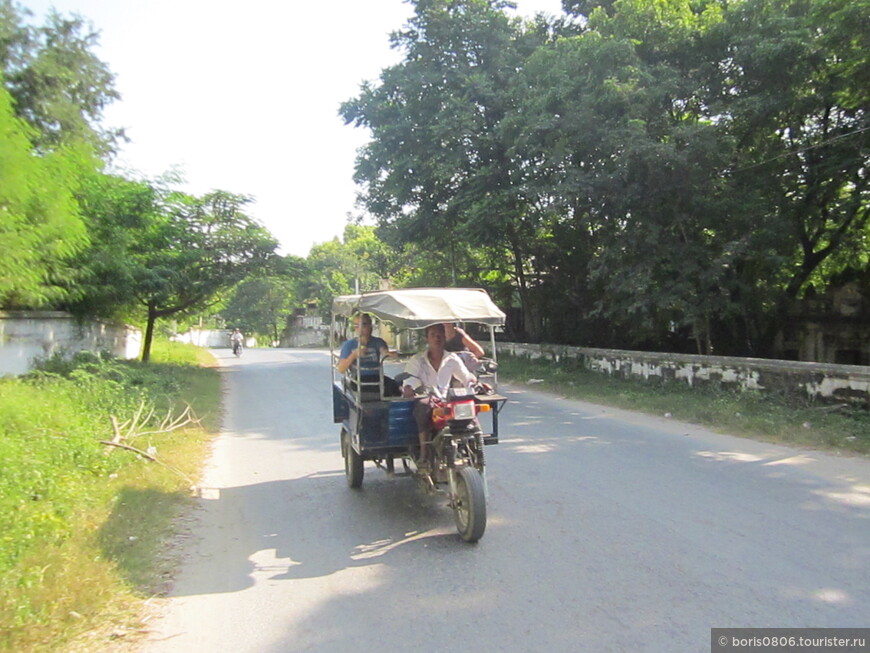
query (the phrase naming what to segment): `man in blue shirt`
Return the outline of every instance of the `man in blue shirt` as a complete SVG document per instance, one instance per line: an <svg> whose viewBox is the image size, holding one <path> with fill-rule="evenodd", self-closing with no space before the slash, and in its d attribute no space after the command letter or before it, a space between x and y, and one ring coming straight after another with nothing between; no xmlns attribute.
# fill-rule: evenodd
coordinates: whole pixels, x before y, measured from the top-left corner
<svg viewBox="0 0 870 653"><path fill-rule="evenodd" d="M373 323L370 315L364 313L354 316L355 325L358 336L348 340L342 345L336 369L343 374L355 363L359 365L360 381L365 382L379 381L379 372L382 359L389 354L388 344L382 339L372 335ZM386 396L399 394L394 380L385 378Z"/></svg>

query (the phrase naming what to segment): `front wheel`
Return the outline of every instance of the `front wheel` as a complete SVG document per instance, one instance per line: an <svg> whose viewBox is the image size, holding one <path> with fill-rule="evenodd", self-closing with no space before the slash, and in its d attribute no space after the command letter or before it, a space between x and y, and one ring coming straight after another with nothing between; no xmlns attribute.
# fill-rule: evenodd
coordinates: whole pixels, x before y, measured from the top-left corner
<svg viewBox="0 0 870 653"><path fill-rule="evenodd" d="M344 458L346 476L347 482L349 487L356 489L361 487L364 475L364 462L360 454L355 451L351 443L349 433L343 429L342 432L342 451Z"/></svg>
<svg viewBox="0 0 870 653"><path fill-rule="evenodd" d="M453 505L455 520L458 532L464 541L472 543L476 542L483 536L486 526L486 499L483 479L477 469L469 466L459 467L456 477L456 494Z"/></svg>

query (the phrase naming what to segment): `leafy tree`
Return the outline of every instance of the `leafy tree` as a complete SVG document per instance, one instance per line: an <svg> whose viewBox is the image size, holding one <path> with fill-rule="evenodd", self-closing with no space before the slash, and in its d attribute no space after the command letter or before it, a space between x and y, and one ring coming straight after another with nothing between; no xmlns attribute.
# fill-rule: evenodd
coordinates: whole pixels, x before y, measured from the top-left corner
<svg viewBox="0 0 870 653"><path fill-rule="evenodd" d="M855 15L840 2L705 2L625 0L619 3L564 3L566 10L587 16L585 33L537 51L523 73L514 124L518 162L522 162L529 198L543 214L537 242L545 246L536 257L554 301L567 299L591 320L570 325L594 334L599 345L613 332L621 345L669 346L667 334L674 329L693 335L701 352L767 353L789 305L825 268L822 263L841 258L860 264L859 251L866 234L866 110L856 99L867 97L858 81L867 53L855 47L857 30L829 17ZM603 320L605 332L590 327Z"/></svg>
<svg viewBox="0 0 870 653"><path fill-rule="evenodd" d="M826 0L782 0L772 3L748 0L731 8L724 24L728 68L716 108L731 120L727 123L740 147L735 178L760 199L758 209L764 220L758 225L767 236L768 252L782 262L777 274L764 278L768 299L755 326L761 352L766 354L792 303L811 285L826 285L823 273L831 274L856 261L870 225L870 153L870 107L867 86L867 21L855 21L858 12L870 9L866 1L850 4Z"/></svg>
<svg viewBox="0 0 870 653"><path fill-rule="evenodd" d="M72 288L79 269L69 263L73 257L81 255L90 239L77 199L86 180L98 173L98 156L107 153L115 134L100 129L101 109L118 95L112 88L112 76L91 51L96 43L96 34L86 31L81 18L65 19L53 12L44 27L30 27L24 20L30 13L9 0L0 0L0 155L0 235L13 255L0 262L0 306L29 308L64 305L78 297Z"/></svg>
<svg viewBox="0 0 870 653"><path fill-rule="evenodd" d="M421 264L407 277L448 283L471 277L488 278L502 287L507 277L521 300L526 335L599 345L688 348L706 352L767 354L788 310L802 293L850 269L859 272L868 266L868 111L866 0L743 0L729 4L716 0L565 0L562 7L580 20L511 24L499 2L426 0L415 3L416 12L407 29L392 37L406 57L341 107L345 121L371 129L372 141L360 152L356 173L365 207L378 219L380 238Z"/></svg>
<svg viewBox="0 0 870 653"><path fill-rule="evenodd" d="M114 76L93 51L100 37L80 16L64 17L54 11L50 12L45 25L37 27L28 26L23 19L31 13L9 0L0 0L0 66L5 76L5 85L14 98L17 114L35 128L34 143L39 151L51 150L73 142L87 143L102 155L112 153L116 140L124 136L121 130L105 128L100 124L104 107L120 97L114 87Z"/></svg>
<svg viewBox="0 0 870 653"><path fill-rule="evenodd" d="M512 153L537 226L530 264L539 282L538 297L547 338L575 341L581 331L589 344L654 346L660 335L675 326L703 327L710 305L720 301L715 278L716 245L711 236L728 223L716 187L724 164L719 133L703 113L703 103L697 93L705 31L717 20L702 3L624 1L615 17L601 10L593 12L584 31L538 49L526 63L516 82L514 107L505 122L514 142Z"/></svg>
<svg viewBox="0 0 870 653"><path fill-rule="evenodd" d="M508 106L507 88L526 55L548 34L536 28L524 33L521 22L509 20L504 10L508 3L492 0L418 0L407 29L393 35L393 46L405 50L405 61L382 72L379 85L365 84L358 97L342 105L341 112L346 122L370 128L373 140L360 152L355 177L364 187L363 200L367 210L379 219L381 238L397 248L411 242L441 260L454 284L465 273L462 263L475 258L471 251L480 247L491 250L492 259L507 259L524 307L530 303L526 273L527 244L534 239L534 225L527 222L526 207L512 180L513 163L499 128Z"/></svg>
<svg viewBox="0 0 870 653"><path fill-rule="evenodd" d="M98 317L135 322L145 317L135 293L141 259L147 252L147 247L153 231L162 221L163 199L170 191L158 184L144 180L133 180L117 175L96 172L83 178L79 191L78 198L89 236L89 246L76 256L76 272L68 277L67 284L69 298L63 306L80 317Z"/></svg>
<svg viewBox="0 0 870 653"><path fill-rule="evenodd" d="M132 252L135 265L133 272L135 298L146 308L147 318L142 360L148 361L156 319L199 310L215 301L216 295L233 287L248 275L266 265L277 244L271 234L241 210L250 199L222 191L213 191L200 199L175 192L169 197L164 210L143 237L143 242Z"/></svg>
<svg viewBox="0 0 870 653"><path fill-rule="evenodd" d="M267 335L272 342L277 342L287 323L288 317L292 315L294 307L300 303L297 293L297 289L304 267L303 260L296 257L284 257L271 266L274 270L270 273L245 279L234 289L231 297L225 306L220 311L221 317L230 325L238 327L247 334L257 333Z"/></svg>
<svg viewBox="0 0 870 653"><path fill-rule="evenodd" d="M372 274L366 269L365 260L356 258L343 241L336 239L313 246L307 260L308 270L307 278L300 286L300 301L315 299L324 317L328 316L332 300L336 296L377 289L376 275Z"/></svg>
<svg viewBox="0 0 870 653"><path fill-rule="evenodd" d="M30 139L32 130L13 114L11 97L0 87L0 237L7 255L0 257L0 306L7 308L29 308L47 305L65 296L59 281L69 272L68 260L87 244L87 236L74 195L79 174L95 165L83 148L65 148L44 156L35 156Z"/></svg>
<svg viewBox="0 0 870 653"><path fill-rule="evenodd" d="M707 109L706 84L717 53L709 46L710 32L722 23L719 3L690 3L678 0L653 4L637 0L619 4L611 19L604 19L601 12L594 13L590 25L598 25L602 33L632 44L642 76L641 93L631 108L641 137L625 147L626 201L617 215L625 219L625 227L614 234L619 242L603 250L592 265L593 277L604 281L605 296L600 299L596 311L619 325L627 318L635 321L633 340L648 346L674 348L664 335L676 330L693 336L698 353L714 353L714 323L725 321L734 309L730 274L736 258L745 253L745 235L755 220L747 210L749 203L739 204L725 173L732 160L730 135L719 127Z"/></svg>
<svg viewBox="0 0 870 653"><path fill-rule="evenodd" d="M173 191L158 183L128 180L118 176L102 175L91 178L81 194L92 238L91 246L79 259L81 271L74 284L78 296L69 308L80 314L143 320L146 325L142 360L148 361L156 321L161 318L186 316L203 310L219 301L222 293L228 292L245 278L267 268L277 245L270 233L242 211L249 198L222 191L214 191L200 198Z"/></svg>

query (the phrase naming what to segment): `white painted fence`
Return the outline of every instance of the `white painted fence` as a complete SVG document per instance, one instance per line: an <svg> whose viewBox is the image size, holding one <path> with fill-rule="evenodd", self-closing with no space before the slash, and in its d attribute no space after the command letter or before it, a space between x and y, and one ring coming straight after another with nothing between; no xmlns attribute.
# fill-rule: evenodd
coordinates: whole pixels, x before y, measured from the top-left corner
<svg viewBox="0 0 870 653"><path fill-rule="evenodd" d="M733 357L629 351L542 344L499 343L499 351L522 357L547 359L557 362L567 359L575 359L583 368L621 377L632 377L647 380L680 380L691 386L711 384L759 391L765 393L779 393L831 401L870 403L870 367L864 366Z"/></svg>
<svg viewBox="0 0 870 653"><path fill-rule="evenodd" d="M0 375L19 375L31 370L35 359L49 357L55 354L70 355L83 350L98 352L106 351L119 358L131 359L140 356L142 344L142 332L134 327L89 320L81 323L68 313L41 311L0 311Z"/></svg>

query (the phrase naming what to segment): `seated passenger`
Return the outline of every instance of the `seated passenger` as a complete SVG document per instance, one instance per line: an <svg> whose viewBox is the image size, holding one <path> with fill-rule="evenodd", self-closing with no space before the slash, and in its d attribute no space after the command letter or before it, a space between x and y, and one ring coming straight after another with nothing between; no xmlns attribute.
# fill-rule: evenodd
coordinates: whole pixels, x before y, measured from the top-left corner
<svg viewBox="0 0 870 653"><path fill-rule="evenodd" d="M473 339L461 328L452 322L444 322L445 336L445 343L444 347L445 351L456 353L470 371L476 372L485 353L483 347Z"/></svg>
<svg viewBox="0 0 870 653"><path fill-rule="evenodd" d="M444 322L445 334L445 350L449 352L454 352L469 351L478 359L483 357L485 352L482 346L473 339L461 328L451 322Z"/></svg>
<svg viewBox="0 0 870 653"><path fill-rule="evenodd" d="M354 316L355 328L359 337L348 339L341 348L337 365L337 370L343 374L355 363L359 366L360 382L379 382L380 368L382 358L389 355L389 350L386 342L382 339L371 334L373 326L371 316L363 313ZM384 377L384 395L389 396L394 396L399 394L398 386L394 380Z"/></svg>

